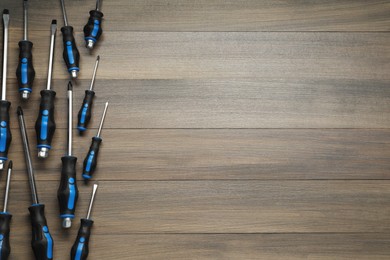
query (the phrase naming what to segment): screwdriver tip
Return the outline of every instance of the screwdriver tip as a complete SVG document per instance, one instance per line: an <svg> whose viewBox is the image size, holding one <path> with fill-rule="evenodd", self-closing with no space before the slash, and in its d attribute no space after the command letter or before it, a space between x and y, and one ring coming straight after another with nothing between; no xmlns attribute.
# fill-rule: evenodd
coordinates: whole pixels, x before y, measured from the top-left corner
<svg viewBox="0 0 390 260"><path fill-rule="evenodd" d="M5 14L9 14L9 10L8 9L4 9L3 12L3 16Z"/></svg>
<svg viewBox="0 0 390 260"><path fill-rule="evenodd" d="M13 162L11 159L8 164L8 169L12 169L13 167Z"/></svg>
<svg viewBox="0 0 390 260"><path fill-rule="evenodd" d="M71 81L69 81L68 84L68 91L72 91L73 90L73 86Z"/></svg>
<svg viewBox="0 0 390 260"><path fill-rule="evenodd" d="M17 111L18 116L23 115L23 111L21 107L22 106L18 106Z"/></svg>
<svg viewBox="0 0 390 260"><path fill-rule="evenodd" d="M54 19L54 21L53 19L51 24L57 24L57 20Z"/></svg>
<svg viewBox="0 0 390 260"><path fill-rule="evenodd" d="M100 60L100 55L98 55L97 58L97 60Z"/></svg>

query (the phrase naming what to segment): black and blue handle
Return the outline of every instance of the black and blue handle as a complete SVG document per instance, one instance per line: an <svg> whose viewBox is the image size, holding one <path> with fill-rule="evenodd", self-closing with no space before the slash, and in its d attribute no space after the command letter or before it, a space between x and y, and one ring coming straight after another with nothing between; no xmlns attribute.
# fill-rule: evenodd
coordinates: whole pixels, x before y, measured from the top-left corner
<svg viewBox="0 0 390 260"><path fill-rule="evenodd" d="M32 239L31 243L36 260L53 260L53 250L54 242L48 228L47 223L44 212L45 205L41 204L35 204L29 207L31 223L32 227Z"/></svg>
<svg viewBox="0 0 390 260"><path fill-rule="evenodd" d="M8 157L8 152L12 139L12 137L10 129L10 121L9 112L11 104L10 102L1 99L0 104L0 160L5 161L7 161Z"/></svg>
<svg viewBox="0 0 390 260"><path fill-rule="evenodd" d="M102 140L100 137L94 137L92 138L92 142L88 153L84 161L83 166L83 172L82 177L86 180L92 179L91 178L95 171L97 165L97 161L100 147Z"/></svg>
<svg viewBox="0 0 390 260"><path fill-rule="evenodd" d="M57 196L59 204L60 212L60 218L69 218L73 219L78 198L78 191L76 179L76 166L77 158L73 156L65 156L61 158L62 162L61 181L57 192Z"/></svg>
<svg viewBox="0 0 390 260"><path fill-rule="evenodd" d="M74 244L73 245L71 251L71 260L86 260L88 256L89 252L89 241L91 233L91 229L93 225L94 221L90 219L85 219L84 217L81 221L81 222L77 237Z"/></svg>
<svg viewBox="0 0 390 260"><path fill-rule="evenodd" d="M92 90L86 90L85 92L85 96L81 107L78 114L78 125L77 127L80 132L82 132L86 131L91 118L92 109L93 101L95 94L96 93Z"/></svg>
<svg viewBox="0 0 390 260"><path fill-rule="evenodd" d="M69 73L72 71L80 71L79 67L80 55L78 50L76 44L73 32L73 27L71 26L65 26L61 28L61 30L63 37L63 43L64 47L63 56L65 62Z"/></svg>
<svg viewBox="0 0 390 260"><path fill-rule="evenodd" d="M85 41L87 42L90 40L96 43L99 39L102 34L103 30L102 29L102 20L103 16L104 16L102 12L96 10L92 10L89 12L90 16L87 23L84 27L83 32L84 30Z"/></svg>
<svg viewBox="0 0 390 260"><path fill-rule="evenodd" d="M32 53L33 43L29 41L20 41L18 45L19 45L19 61L18 66L16 72L19 89L19 92L27 91L27 92L31 93L32 91L33 82L35 77L35 71L33 65L33 60Z"/></svg>
<svg viewBox="0 0 390 260"><path fill-rule="evenodd" d="M6 212L1 212L0 215L0 259L3 260L7 260L9 256L11 251L9 239L10 229L10 224L12 216L12 215Z"/></svg>
<svg viewBox="0 0 390 260"><path fill-rule="evenodd" d="M40 92L41 96L41 100L39 112L35 127L37 139L37 148L44 148L51 149L51 144L52 140L56 127L54 116L54 104L56 92L52 90L43 90Z"/></svg>

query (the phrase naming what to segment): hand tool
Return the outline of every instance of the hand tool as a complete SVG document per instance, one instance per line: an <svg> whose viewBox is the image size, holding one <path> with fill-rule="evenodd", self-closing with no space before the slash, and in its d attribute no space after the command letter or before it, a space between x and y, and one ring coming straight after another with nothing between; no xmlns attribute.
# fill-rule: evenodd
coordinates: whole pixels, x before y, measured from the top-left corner
<svg viewBox="0 0 390 260"><path fill-rule="evenodd" d="M97 71L100 59L100 56L97 56L97 57L94 68L92 79L91 81L89 90L85 90L85 96L81 107L78 114L78 124L77 129L81 132L87 131L86 130L91 118L91 116L93 101L95 94L93 90Z"/></svg>
<svg viewBox="0 0 390 260"><path fill-rule="evenodd" d="M54 242L50 233L49 230L44 212L45 207L44 203L40 205L36 188L34 173L30 152L29 143L27 135L25 122L22 108L19 106L17 110L18 118L19 125L22 139L24 153L25 157L25 161L27 168L32 199L32 205L29 207L30 217L32 228L32 239L31 243L34 253L36 260L49 260L53 259L53 248Z"/></svg>
<svg viewBox="0 0 390 260"><path fill-rule="evenodd" d="M73 245L71 251L71 260L86 260L88 256L89 252L89 240L91 233L91 229L93 225L94 221L91 218L91 213L96 193L98 187L98 183L94 184L87 215L86 218L82 218L80 226L77 237L74 244Z"/></svg>
<svg viewBox="0 0 390 260"><path fill-rule="evenodd" d="M61 158L62 164L61 179L57 194L60 210L60 216L63 220L62 224L63 228L70 228L72 223L71 222L74 217L75 210L78 198L78 191L76 179L76 167L77 157L72 155L72 117L73 93L72 84L70 81L68 84L68 149L67 154Z"/></svg>
<svg viewBox="0 0 390 260"><path fill-rule="evenodd" d="M98 131L96 136L92 138L92 142L88 153L84 161L83 166L83 173L82 175L85 180L87 180L91 179L97 165L97 161L100 145L102 141L102 138L100 137L106 114L108 106L108 102L106 102L105 106L100 123Z"/></svg>
<svg viewBox="0 0 390 260"><path fill-rule="evenodd" d="M4 199L4 203L3 210L0 214L0 259L3 260L7 260L10 254L11 249L10 247L9 238L10 228L10 224L12 216L9 212L7 212L8 199L12 169L12 160L11 160L8 165L8 171Z"/></svg>
<svg viewBox="0 0 390 260"><path fill-rule="evenodd" d="M95 10L92 10L89 12L90 16L87 23L84 27L84 32L86 44L86 47L91 50L92 50L102 34L102 28L101 26L102 22L103 14L100 10L100 0L96 0L96 6Z"/></svg>
<svg viewBox="0 0 390 260"><path fill-rule="evenodd" d="M51 89L53 67L53 63L56 37L57 24L57 20L52 20L51 26L50 45L49 60L47 81L47 85L46 89L40 92L41 96L40 107L38 117L36 121L35 127L37 140L38 156L40 158L47 158L49 154L49 150L51 149L51 144L52 140L56 127L54 116L54 103L56 92Z"/></svg>
<svg viewBox="0 0 390 260"><path fill-rule="evenodd" d="M35 76L35 71L33 65L33 58L32 53L33 43L28 40L28 0L23 0L23 9L24 33L23 40L18 42L19 48L19 61L18 66L16 72L17 79L19 87L19 92L23 100L27 100L29 97L32 90L33 83Z"/></svg>
<svg viewBox="0 0 390 260"><path fill-rule="evenodd" d="M4 30L3 39L3 56L2 79L2 88L0 106L0 170L3 170L5 162L7 161L8 152L12 139L10 128L10 122L9 111L11 104L10 102L6 100L6 82L7 78L8 44L9 20L10 20L9 15L9 11L6 9L4 9L2 19L3 17L3 32Z"/></svg>
<svg viewBox="0 0 390 260"><path fill-rule="evenodd" d="M62 12L63 13L64 25L61 29L61 30L63 37L63 42L64 46L63 57L67 67L68 71L73 79L78 77L80 55L76 45L75 39L73 33L73 27L68 25L67 13L66 12L64 0L60 0L61 4Z"/></svg>

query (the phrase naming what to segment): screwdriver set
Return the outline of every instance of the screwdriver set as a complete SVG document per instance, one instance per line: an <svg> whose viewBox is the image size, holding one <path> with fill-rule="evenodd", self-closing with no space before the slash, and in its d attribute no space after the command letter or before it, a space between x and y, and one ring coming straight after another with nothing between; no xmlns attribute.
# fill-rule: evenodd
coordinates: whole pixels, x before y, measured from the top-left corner
<svg viewBox="0 0 390 260"><path fill-rule="evenodd" d="M20 101L16 115L19 127L31 196L31 205L28 209L31 223L31 241L32 253L37 260L50 260L55 258L54 240L49 230L49 224L45 215L45 204L41 203L38 197L37 187L28 136L24 112L22 107L28 102L32 102L33 85L36 74L33 62L33 43L29 40L28 28L29 0L21 0L20 6L23 10L23 38L18 42L19 50L16 72L16 76ZM74 89L72 81L79 77L80 69L80 56L74 34L74 27L69 25L65 4L65 0L59 0L58 8L61 9L64 25L61 29L63 42L63 57L70 79L67 85L67 149L65 155L61 158L62 166L57 194L59 209L59 215L64 232L72 227L72 221L77 215L76 207L79 197L79 189L77 185L77 158L73 153L73 103ZM12 139L10 124L10 113L11 103L7 99L7 79L9 38L9 31L12 14L8 9L4 9L2 13L3 36L2 43L3 50L2 63L0 113L0 171L7 170L3 209L0 213L0 260L6 260L12 257L10 238L12 234L11 224L12 214L8 212L8 203L10 193L12 171L16 161L9 160L7 168L8 154ZM52 88L54 67L57 29L57 20L53 19L50 25L50 43L48 53L49 57L46 88L40 91L40 100L38 114L35 124L38 160L48 160L49 152L53 149L52 142L55 137L56 124L55 119L55 106L57 94ZM86 260L89 253L89 241L94 220L90 219L98 184L94 182L86 218L82 218L76 239L73 245L69 250L71 260ZM84 179L87 187L97 167L97 160L102 140L101 135L109 103L106 101L96 136L92 137L92 142L84 161L79 179ZM90 87L85 91L85 95L77 117L77 128L81 137L86 133L93 115L92 109L95 96L94 87L100 59L99 54L95 61ZM102 25L103 17L100 0L97 0L95 9L89 11L89 18L87 24L83 27L85 46L90 54L94 50L102 34Z"/></svg>

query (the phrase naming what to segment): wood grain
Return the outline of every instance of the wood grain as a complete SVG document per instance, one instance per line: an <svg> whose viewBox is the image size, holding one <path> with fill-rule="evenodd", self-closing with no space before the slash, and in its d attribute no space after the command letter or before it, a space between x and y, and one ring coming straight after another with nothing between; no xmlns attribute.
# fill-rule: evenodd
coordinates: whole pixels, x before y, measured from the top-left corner
<svg viewBox="0 0 390 260"><path fill-rule="evenodd" d="M388 1L373 0L369 1L363 0L350 1L346 0L287 1L279 0L274 1L254 0L237 1L229 0L200 0L196 1L186 0L135 0L129 1L124 0L120 1L104 1L102 10L105 15L104 27L106 31L234 31L389 31L390 23L388 16L390 5ZM62 27L62 19L59 1L31 1L30 8L30 26L34 29L42 29L44 23L50 23L51 19L57 18ZM86 22L89 10L94 8L94 1L66 1L68 11L69 23L80 31ZM21 2L6 0L5 3L0 3L0 8L9 8L13 17L13 26L20 27L22 23Z"/></svg>

